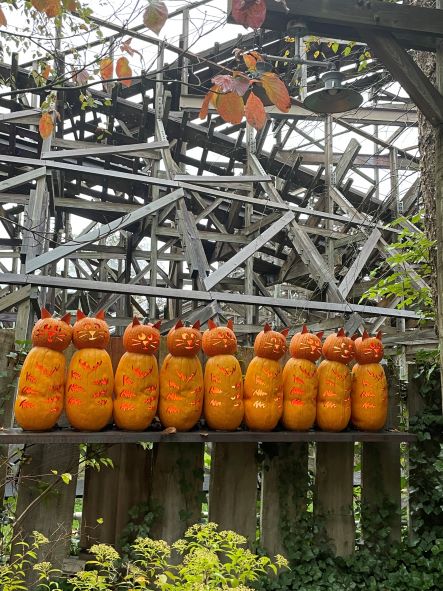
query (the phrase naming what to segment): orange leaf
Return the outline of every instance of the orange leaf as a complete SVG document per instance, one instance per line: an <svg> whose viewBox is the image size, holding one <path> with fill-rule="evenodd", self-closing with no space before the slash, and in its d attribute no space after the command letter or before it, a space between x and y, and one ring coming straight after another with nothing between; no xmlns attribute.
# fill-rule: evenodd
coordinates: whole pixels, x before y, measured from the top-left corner
<svg viewBox="0 0 443 591"><path fill-rule="evenodd" d="M57 16L61 14L61 4L60 0L46 0L46 6L44 10L48 18L52 18Z"/></svg>
<svg viewBox="0 0 443 591"><path fill-rule="evenodd" d="M1 7L0 8L0 26L7 26L7 20L3 11Z"/></svg>
<svg viewBox="0 0 443 591"><path fill-rule="evenodd" d="M113 62L112 58L108 57L101 59L99 63L100 69L100 75L101 79L106 80L112 78L113 74Z"/></svg>
<svg viewBox="0 0 443 591"><path fill-rule="evenodd" d="M38 11L41 12L45 12L48 6L48 0L31 0L31 3L34 8Z"/></svg>
<svg viewBox="0 0 443 591"><path fill-rule="evenodd" d="M48 79L50 74L52 70L52 67L48 64L47 63L42 71L41 76L46 80Z"/></svg>
<svg viewBox="0 0 443 591"><path fill-rule="evenodd" d="M235 125L241 123L244 113L244 103L243 98L239 96L236 92L229 92L224 94L220 94L218 97L216 107L218 112L224 121Z"/></svg>
<svg viewBox="0 0 443 591"><path fill-rule="evenodd" d="M199 115L199 119L205 119L208 114L209 105L211 104L215 107L217 106L217 102L219 97L220 87L217 85L213 85L205 97L200 110Z"/></svg>
<svg viewBox="0 0 443 591"><path fill-rule="evenodd" d="M252 71L256 70L256 65L257 61L263 61L263 59L259 53L255 51L252 51L247 53L243 53L242 55L244 62L248 69Z"/></svg>
<svg viewBox="0 0 443 591"><path fill-rule="evenodd" d="M132 70L126 57L121 57L117 60L116 67L116 74L118 78L126 78L132 76ZM128 87L132 85L132 80L121 80L122 85Z"/></svg>
<svg viewBox="0 0 443 591"><path fill-rule="evenodd" d="M286 86L282 80L274 73L270 72L265 72L260 79L267 95L271 102L281 111L285 113L289 111L291 104L291 100Z"/></svg>
<svg viewBox="0 0 443 591"><path fill-rule="evenodd" d="M263 128L265 124L267 117L262 101L251 91L247 100L245 108L245 114L247 122L251 125L257 130L259 130Z"/></svg>
<svg viewBox="0 0 443 591"><path fill-rule="evenodd" d="M44 113L41 117L39 123L39 131L40 135L44 140L50 137L54 129L54 125L52 117L50 113Z"/></svg>

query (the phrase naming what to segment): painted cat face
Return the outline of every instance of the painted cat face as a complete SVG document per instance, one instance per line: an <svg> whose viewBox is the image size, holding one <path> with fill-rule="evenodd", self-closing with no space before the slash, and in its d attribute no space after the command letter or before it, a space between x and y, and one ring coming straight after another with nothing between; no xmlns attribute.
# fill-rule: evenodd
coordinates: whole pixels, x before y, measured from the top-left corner
<svg viewBox="0 0 443 591"><path fill-rule="evenodd" d="M304 325L301 332L297 333L292 337L290 345L290 353L292 357L299 359L306 359L314 362L320 358L322 351L322 346L321 339L323 335L323 332L315 334L309 332L308 328Z"/></svg>
<svg viewBox="0 0 443 591"><path fill-rule="evenodd" d="M330 361L337 361L346 364L350 362L353 358L355 353L355 348L354 343L351 338L347 337L343 329L340 329L337 334L332 334L327 337L323 345L322 350L323 356Z"/></svg>
<svg viewBox="0 0 443 591"><path fill-rule="evenodd" d="M109 327L104 319L104 311L98 312L94 318L87 317L82 311L78 310L77 313L77 319L74 325L73 332L73 343L77 349L92 348L104 349L108 346L110 339Z"/></svg>
<svg viewBox="0 0 443 591"><path fill-rule="evenodd" d="M290 329L284 329L280 332L275 331L266 323L264 329L257 336L254 343L254 349L255 355L260 357L277 360L281 358L286 353L286 337Z"/></svg>
<svg viewBox="0 0 443 591"><path fill-rule="evenodd" d="M31 337L33 346L40 347L46 347L53 350L62 351L66 349L71 342L72 333L72 329L70 325L71 315L69 314L64 315L61 319L53 318L47 309L43 308L41 311L41 318L34 326Z"/></svg>
<svg viewBox="0 0 443 591"><path fill-rule="evenodd" d="M199 329L200 327L200 322L198 321L191 327L185 327L181 321L178 321L175 327L168 333L167 342L168 351L174 356L191 357L197 355L200 350L202 341L202 335Z"/></svg>
<svg viewBox="0 0 443 591"><path fill-rule="evenodd" d="M203 333L202 344L203 350L207 356L212 356L222 354L234 354L237 350L237 339L232 329L233 327L233 321L229 320L226 327L219 327L216 323L209 319L208 324L209 328Z"/></svg>
<svg viewBox="0 0 443 591"><path fill-rule="evenodd" d="M355 349L355 356L358 363L360 364L379 363L383 357L384 353L383 345L381 340L382 336L380 331L375 337L370 337L365 330L363 336L358 338L354 341Z"/></svg>
<svg viewBox="0 0 443 591"><path fill-rule="evenodd" d="M123 336L123 344L126 351L134 353L151 354L155 353L158 349L160 342L160 335L159 328L162 322L160 321L154 324L142 325L136 316L134 317L132 322L126 329Z"/></svg>

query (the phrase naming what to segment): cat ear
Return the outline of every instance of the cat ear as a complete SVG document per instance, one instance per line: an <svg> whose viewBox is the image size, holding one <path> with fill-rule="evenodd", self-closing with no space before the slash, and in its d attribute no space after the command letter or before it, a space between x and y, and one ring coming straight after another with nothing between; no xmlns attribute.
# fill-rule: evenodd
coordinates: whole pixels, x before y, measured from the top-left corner
<svg viewBox="0 0 443 591"><path fill-rule="evenodd" d="M86 314L84 314L79 308L77 311L76 317L77 321L78 321L82 319L86 318Z"/></svg>
<svg viewBox="0 0 443 591"><path fill-rule="evenodd" d="M283 336L286 337L287 337L288 334L290 329L288 328L284 328L284 329L280 331Z"/></svg>
<svg viewBox="0 0 443 591"><path fill-rule="evenodd" d="M178 321L175 326L175 330L176 329L183 327L184 325L182 321L183 320L178 320Z"/></svg>
<svg viewBox="0 0 443 591"><path fill-rule="evenodd" d="M200 320L198 320L193 324L192 328L198 330L200 329Z"/></svg>
<svg viewBox="0 0 443 591"><path fill-rule="evenodd" d="M228 329L233 330L234 325L234 321L233 319L229 319L227 323L227 327Z"/></svg>
<svg viewBox="0 0 443 591"><path fill-rule="evenodd" d="M382 331L378 331L376 335L376 338L381 341L382 341Z"/></svg>
<svg viewBox="0 0 443 591"><path fill-rule="evenodd" d="M209 330L213 330L213 329L217 328L217 324L211 319L210 320L209 318L208 323Z"/></svg>
<svg viewBox="0 0 443 591"><path fill-rule="evenodd" d="M337 335L339 337L343 337L345 336L345 332L343 327L338 330Z"/></svg>
<svg viewBox="0 0 443 591"><path fill-rule="evenodd" d="M272 330L271 326L267 323L266 323L264 327L263 332L267 332Z"/></svg>
<svg viewBox="0 0 443 591"><path fill-rule="evenodd" d="M41 319L51 318L52 316L50 312L45 308L42 308L41 311Z"/></svg>
<svg viewBox="0 0 443 591"><path fill-rule="evenodd" d="M369 335L367 331L365 330L363 331L362 340L368 339L366 338L369 338Z"/></svg>
<svg viewBox="0 0 443 591"><path fill-rule="evenodd" d="M158 330L160 329L162 322L163 321L159 320L157 322L153 324L153 328L157 329Z"/></svg>
<svg viewBox="0 0 443 591"><path fill-rule="evenodd" d="M95 316L95 318L96 318L100 320L105 320L105 311L103 310L99 310Z"/></svg>
<svg viewBox="0 0 443 591"><path fill-rule="evenodd" d="M319 331L321 332L316 333L316 336L321 340L324 334L324 331Z"/></svg>
<svg viewBox="0 0 443 591"><path fill-rule="evenodd" d="M133 318L132 325L133 327L136 326L140 325L140 322L137 316L134 316Z"/></svg>
<svg viewBox="0 0 443 591"><path fill-rule="evenodd" d="M71 319L71 315L70 313L66 313L61 319L61 321L69 325L70 325Z"/></svg>
<svg viewBox="0 0 443 591"><path fill-rule="evenodd" d="M302 334L305 334L309 332L309 330L307 326L307 325L304 324L301 331Z"/></svg>

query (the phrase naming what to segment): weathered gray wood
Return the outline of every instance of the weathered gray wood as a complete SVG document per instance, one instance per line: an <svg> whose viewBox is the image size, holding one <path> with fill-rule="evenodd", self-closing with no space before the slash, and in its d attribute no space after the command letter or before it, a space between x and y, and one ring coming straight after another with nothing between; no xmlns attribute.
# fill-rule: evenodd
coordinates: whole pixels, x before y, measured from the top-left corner
<svg viewBox="0 0 443 591"><path fill-rule="evenodd" d="M357 256L354 260L351 266L339 285L339 289L345 299L351 290L357 279L372 253L378 242L381 236L381 233L376 227L370 235Z"/></svg>
<svg viewBox="0 0 443 591"><path fill-rule="evenodd" d="M254 182L271 181L271 177L268 175L256 175L228 176L217 175L215 176L194 176L190 175L176 174L173 178L177 181L181 181L193 183L216 185L220 183L227 184L233 183L233 184L241 182L242 186L245 187L244 183Z"/></svg>
<svg viewBox="0 0 443 591"><path fill-rule="evenodd" d="M177 211L179 223L180 233L182 237L182 244L190 271L191 275L199 280L199 285L205 287L205 279L210 271L209 265L193 215L187 208L185 200L181 200L178 211Z"/></svg>
<svg viewBox="0 0 443 591"><path fill-rule="evenodd" d="M0 312L5 311L21 303L30 297L32 289L30 285L29 285L12 292L4 297L0 298Z"/></svg>
<svg viewBox="0 0 443 591"><path fill-rule="evenodd" d="M80 236L73 240L53 249L53 250L31 260L26 262L26 272L29 273L69 255L69 254L78 250L82 247L97 241L115 231L120 230L154 213L172 201L177 200L183 196L183 189L177 189L177 190L145 206L139 208L123 217Z"/></svg>
<svg viewBox="0 0 443 591"><path fill-rule="evenodd" d="M246 246L240 250L230 259L226 263L222 265L208 277L204 281L205 288L210 290L225 277L235 269L239 267L244 261L250 257L272 238L292 221L294 220L295 216L293 212L286 212L280 219L274 223Z"/></svg>
<svg viewBox="0 0 443 591"><path fill-rule="evenodd" d="M300 530L299 522L301 517L304 517L307 509L308 471L308 443L283 444L269 444L264 448L265 456L262 475L261 508L261 544L272 557L278 554L287 555L285 543L290 541L292 537L304 534Z"/></svg>
<svg viewBox="0 0 443 591"><path fill-rule="evenodd" d="M139 157L148 158L150 150L157 150L169 146L169 142L156 142L120 145L116 146L111 146L103 144L96 144L90 143L87 147L83 147L78 149L53 151L42 153L41 159L61 159L75 157L85 157L97 155L112 155L116 154L131 155L134 157Z"/></svg>
<svg viewBox="0 0 443 591"><path fill-rule="evenodd" d="M11 428L13 422L14 392L13 386L15 374L11 360L8 356L14 349L15 334L13 330L2 329L0 332L0 429ZM9 450L7 444L0 444L0 511L3 505L5 487L9 472L8 465Z"/></svg>
<svg viewBox="0 0 443 591"><path fill-rule="evenodd" d="M257 446L253 443L234 444L228 443L219 443L213 446L211 469L211 473L209 497L209 520L219 524L220 528L233 530L245 536L251 545L255 543L256 536L257 514L256 504L257 498L257 462L256 458Z"/></svg>
<svg viewBox="0 0 443 591"><path fill-rule="evenodd" d="M199 521L201 515L203 498L203 477L204 443L191 443L186 445L176 444L168 445L160 443L154 447L152 482L151 507L157 516L150 533L155 538L172 542L180 538L189 526Z"/></svg>
<svg viewBox="0 0 443 591"><path fill-rule="evenodd" d="M0 181L0 191L4 191L12 188L20 186L29 182L33 180L41 178L46 176L47 172L46 167L42 166L41 168L35 169L7 179Z"/></svg>
<svg viewBox="0 0 443 591"><path fill-rule="evenodd" d="M361 146L358 141L352 138L346 148L341 157L338 161L335 170L335 185L340 186L345 176L352 166L361 148ZM331 161L333 155L331 153Z"/></svg>
<svg viewBox="0 0 443 591"><path fill-rule="evenodd" d="M353 506L354 445L350 443L336 443L332 444L318 443L316 455L316 474L314 508L315 515L319 525L325 532L336 555L341 556L348 556L354 552L355 540L355 526Z"/></svg>

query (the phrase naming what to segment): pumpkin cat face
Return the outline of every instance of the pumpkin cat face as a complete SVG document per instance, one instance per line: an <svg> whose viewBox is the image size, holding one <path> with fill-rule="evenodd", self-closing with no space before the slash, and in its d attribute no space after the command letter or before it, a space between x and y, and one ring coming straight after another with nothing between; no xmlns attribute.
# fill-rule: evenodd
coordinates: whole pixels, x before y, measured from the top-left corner
<svg viewBox="0 0 443 591"><path fill-rule="evenodd" d="M203 333L202 346L204 353L208 356L213 356L223 354L234 354L237 350L237 339L232 329L233 327L233 321L229 320L226 327L220 327L210 319L208 322L208 329Z"/></svg>
<svg viewBox="0 0 443 591"><path fill-rule="evenodd" d="M200 350L202 341L202 335L199 329L200 327L200 322L198 321L191 327L185 327L181 321L178 321L175 327L168 332L167 341L168 350L173 356L190 357L196 356Z"/></svg>
<svg viewBox="0 0 443 591"><path fill-rule="evenodd" d="M286 353L286 337L290 329L284 329L280 332L272 330L269 324L265 324L264 329L256 337L254 344L254 351L256 356L276 360L280 359Z"/></svg>
<svg viewBox="0 0 443 591"><path fill-rule="evenodd" d="M364 330L363 336L358 338L354 341L355 349L355 357L358 363L361 364L378 363L382 360L384 353L383 345L381 341L381 331L376 336L372 337Z"/></svg>
<svg viewBox="0 0 443 591"><path fill-rule="evenodd" d="M72 329L70 325L71 316L69 313L63 316L61 319L53 318L48 310L44 308L41 311L41 318L34 326L31 337L33 346L38 347L46 347L53 350L62 351L68 347L71 341L72 335Z"/></svg>
<svg viewBox="0 0 443 591"><path fill-rule="evenodd" d="M289 350L292 357L300 359L306 359L315 362L320 358L322 351L322 346L321 339L323 335L323 332L315 334L310 333L306 325L304 325L301 332L297 333L292 337Z"/></svg>
<svg viewBox="0 0 443 591"><path fill-rule="evenodd" d="M104 319L104 311L101 311L96 314L95 318L88 318L81 310L77 310L77 319L73 328L73 343L77 349L92 348L104 349L108 346L110 339L109 327Z"/></svg>
<svg viewBox="0 0 443 591"><path fill-rule="evenodd" d="M332 334L327 337L323 345L322 350L323 355L327 360L340 362L346 364L350 362L353 358L355 353L355 348L354 343L351 338L347 337L345 334L344 329L340 329L337 334Z"/></svg>
<svg viewBox="0 0 443 591"><path fill-rule="evenodd" d="M126 351L134 353L151 354L155 353L158 349L160 342L160 335L159 328L162 322L160 321L154 324L142 325L135 315L132 322L125 330L123 337L123 344Z"/></svg>

